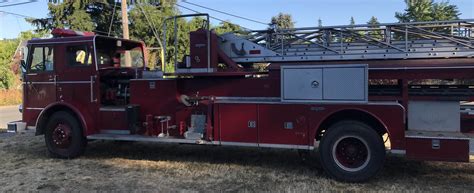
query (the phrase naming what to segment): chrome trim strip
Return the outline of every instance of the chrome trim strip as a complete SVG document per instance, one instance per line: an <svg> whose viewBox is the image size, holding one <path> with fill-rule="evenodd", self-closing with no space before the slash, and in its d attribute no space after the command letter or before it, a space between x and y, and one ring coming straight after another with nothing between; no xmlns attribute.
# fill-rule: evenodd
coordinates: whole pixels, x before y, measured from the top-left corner
<svg viewBox="0 0 474 193"><path fill-rule="evenodd" d="M88 84L91 82L89 81L58 81L54 82L25 82L22 84Z"/></svg>
<svg viewBox="0 0 474 193"><path fill-rule="evenodd" d="M57 84L54 82L24 82L22 83L28 85L28 84L32 85L39 84Z"/></svg>
<svg viewBox="0 0 474 193"><path fill-rule="evenodd" d="M157 137L138 135L133 135L113 134L95 134L87 136L87 139L111 140L124 141L136 141L151 142L172 143L197 144L213 144L209 142L202 140L187 139L173 138L161 137Z"/></svg>
<svg viewBox="0 0 474 193"><path fill-rule="evenodd" d="M391 149L388 151L392 154L405 155L406 154L406 150L392 149Z"/></svg>
<svg viewBox="0 0 474 193"><path fill-rule="evenodd" d="M86 84L90 82L91 81L57 81L58 84Z"/></svg>
<svg viewBox="0 0 474 193"><path fill-rule="evenodd" d="M28 107L24 109L31 110L42 110L45 108L32 107Z"/></svg>
<svg viewBox="0 0 474 193"><path fill-rule="evenodd" d="M472 139L466 136L467 137L461 137L445 136L429 136L415 135L411 135L413 136L406 135L405 138L422 139L440 139L457 140L468 140Z"/></svg>
<svg viewBox="0 0 474 193"><path fill-rule="evenodd" d="M474 139L472 138L471 137L469 144L470 155L473 155L474 157Z"/></svg>
<svg viewBox="0 0 474 193"><path fill-rule="evenodd" d="M474 67L470 66L454 66L452 67L410 67L392 68L369 68L369 70L411 70L428 69L470 69L474 68Z"/></svg>
<svg viewBox="0 0 474 193"><path fill-rule="evenodd" d="M127 110L124 108L112 108L102 107L98 109L100 110L98 111L102 111L115 112L124 112Z"/></svg>
<svg viewBox="0 0 474 193"><path fill-rule="evenodd" d="M222 141L221 140L220 145L227 146L235 146L250 147L258 147L258 144L257 143L253 143L239 142L226 142Z"/></svg>
<svg viewBox="0 0 474 193"><path fill-rule="evenodd" d="M137 79L130 79L130 81L168 81L173 80L173 81L176 79L170 78L142 78L144 79L139 78Z"/></svg>
<svg viewBox="0 0 474 193"><path fill-rule="evenodd" d="M280 144L261 144L257 145L260 147L271 148L290 149L296 149L309 150L313 150L314 148L314 146L302 145L296 145Z"/></svg>
<svg viewBox="0 0 474 193"><path fill-rule="evenodd" d="M222 96L218 96L214 98L217 100L249 100L249 101L253 100L257 100L272 101L279 101L280 103L280 97L230 97Z"/></svg>
<svg viewBox="0 0 474 193"><path fill-rule="evenodd" d="M91 103L95 102L94 99L94 93L93 88L94 90L93 84L94 86L93 82L94 84L94 76L90 76L90 83L89 81L90 85L90 98L91 102L90 100Z"/></svg>
<svg viewBox="0 0 474 193"><path fill-rule="evenodd" d="M96 39L97 35L95 36L94 37L92 41L93 43L94 55L94 59L95 63L96 71L98 71L97 54L96 49Z"/></svg>
<svg viewBox="0 0 474 193"><path fill-rule="evenodd" d="M232 146L251 147L257 147L268 148L287 149L299 149L308 150L312 150L315 148L312 146L305 145L301 145L281 144L265 144L267 143L260 144L256 143L238 142L228 142L222 141L221 140L220 145L227 146ZM219 144L219 142L218 141L214 141L211 143L215 144Z"/></svg>
<svg viewBox="0 0 474 193"><path fill-rule="evenodd" d="M114 134L129 135L130 133L130 131L128 130L110 130L104 129L100 131L103 134Z"/></svg>

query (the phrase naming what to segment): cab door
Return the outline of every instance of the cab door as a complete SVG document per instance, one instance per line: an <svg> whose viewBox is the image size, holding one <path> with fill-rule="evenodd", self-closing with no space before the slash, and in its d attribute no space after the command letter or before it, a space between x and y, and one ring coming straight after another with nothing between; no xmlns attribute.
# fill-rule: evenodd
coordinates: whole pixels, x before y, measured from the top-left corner
<svg viewBox="0 0 474 193"><path fill-rule="evenodd" d="M77 107L87 111L93 115L97 113L98 109L98 89L96 77L96 69L93 61L92 44L88 42L82 42L78 43L69 43L60 45L60 52L62 56L60 60L62 65L58 66L58 74L57 78L58 82L58 86L57 90L58 100L72 104Z"/></svg>
<svg viewBox="0 0 474 193"><path fill-rule="evenodd" d="M54 46L48 45L32 45L30 48L30 54L28 62L28 67L27 72L25 76L25 91L24 102L26 114L29 111L37 111L36 114L39 114L40 111L48 105L56 101L56 79L57 75L55 70L57 55L56 57Z"/></svg>

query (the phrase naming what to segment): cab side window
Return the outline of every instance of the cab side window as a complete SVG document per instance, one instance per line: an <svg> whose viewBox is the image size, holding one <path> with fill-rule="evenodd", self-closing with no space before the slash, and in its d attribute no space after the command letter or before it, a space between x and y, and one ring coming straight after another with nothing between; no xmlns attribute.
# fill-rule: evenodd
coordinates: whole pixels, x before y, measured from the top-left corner
<svg viewBox="0 0 474 193"><path fill-rule="evenodd" d="M32 51L33 51L31 56L30 71L33 72L38 72L53 71L54 63L54 54L53 47L34 47Z"/></svg>
<svg viewBox="0 0 474 193"><path fill-rule="evenodd" d="M87 66L91 65L92 61L92 58L90 53L89 53L86 45L80 45L78 46L71 46L67 47L67 60L69 65L72 66Z"/></svg>

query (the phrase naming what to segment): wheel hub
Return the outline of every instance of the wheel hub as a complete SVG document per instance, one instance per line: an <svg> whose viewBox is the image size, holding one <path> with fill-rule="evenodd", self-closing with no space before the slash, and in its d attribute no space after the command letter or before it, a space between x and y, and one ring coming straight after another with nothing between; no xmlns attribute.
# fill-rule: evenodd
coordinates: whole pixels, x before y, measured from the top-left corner
<svg viewBox="0 0 474 193"><path fill-rule="evenodd" d="M72 130L70 126L66 124L60 123L58 124L57 124L53 131L52 136L53 143L56 147L61 148L68 148L71 143L72 138L71 133Z"/></svg>
<svg viewBox="0 0 474 193"><path fill-rule="evenodd" d="M370 159L370 151L365 141L359 137L355 136L346 136L341 138L334 144L333 151L333 157L337 165L341 168L347 171L358 171L366 167Z"/></svg>

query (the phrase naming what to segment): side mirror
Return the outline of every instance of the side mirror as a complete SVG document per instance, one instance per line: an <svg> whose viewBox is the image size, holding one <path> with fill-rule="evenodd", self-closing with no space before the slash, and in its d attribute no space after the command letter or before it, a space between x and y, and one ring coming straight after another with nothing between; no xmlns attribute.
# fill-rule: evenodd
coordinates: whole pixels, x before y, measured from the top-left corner
<svg viewBox="0 0 474 193"><path fill-rule="evenodd" d="M25 80L26 72L26 64L25 60L22 59L20 62L20 66L21 74L20 78L21 76L21 81L24 81Z"/></svg>
<svg viewBox="0 0 474 193"><path fill-rule="evenodd" d="M20 63L20 67L22 80L24 80L24 75L25 77L27 66L26 68L26 63L28 52L28 48L26 46L22 46L20 49L21 58ZM24 42L21 42L21 44L24 44Z"/></svg>
<svg viewBox="0 0 474 193"><path fill-rule="evenodd" d="M20 62L20 68L22 73L26 73L26 64L25 60L22 59Z"/></svg>

